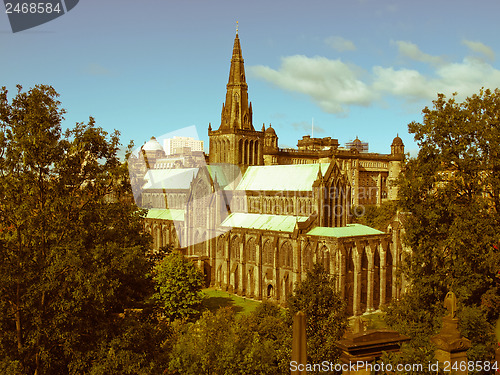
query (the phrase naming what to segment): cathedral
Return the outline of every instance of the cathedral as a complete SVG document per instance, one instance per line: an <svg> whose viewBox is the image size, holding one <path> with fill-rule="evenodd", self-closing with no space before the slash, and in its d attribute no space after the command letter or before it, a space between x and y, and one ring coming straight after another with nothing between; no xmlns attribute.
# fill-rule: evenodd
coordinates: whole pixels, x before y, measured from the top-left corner
<svg viewBox="0 0 500 375"><path fill-rule="evenodd" d="M337 139L305 136L298 142L297 149L279 148L277 132L270 126L256 130L253 123L253 108L249 100L240 40L237 32L233 48L226 94L219 127L208 126L209 153L187 165L167 163L162 146L154 137L143 146L137 156L132 156L129 163L136 202L148 209L144 226L153 236L155 250L170 244L180 250L203 270L207 286L212 286L251 298L285 304L296 283L304 278L314 263L320 263L332 275L336 288L346 300L350 316L376 310L394 298L399 298L404 286L398 272L406 251L400 241L401 228L396 221L384 232L353 222L352 216L366 205L377 205L397 197L397 190L393 183L399 174L404 156L404 145L399 136L393 139L390 154L367 153L358 138L347 148L341 148Z"/></svg>

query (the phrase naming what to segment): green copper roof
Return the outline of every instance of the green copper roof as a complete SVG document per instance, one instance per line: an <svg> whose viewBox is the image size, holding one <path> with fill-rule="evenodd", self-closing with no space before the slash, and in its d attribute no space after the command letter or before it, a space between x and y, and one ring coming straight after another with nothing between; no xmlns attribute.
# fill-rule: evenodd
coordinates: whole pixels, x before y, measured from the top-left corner
<svg viewBox="0 0 500 375"><path fill-rule="evenodd" d="M309 231L306 235L319 236L330 237L334 237L338 238L345 237L364 236L369 235L377 235L384 234L384 232L378 230L364 225L358 224L349 224L345 227L337 227L333 228L327 227L316 227Z"/></svg>
<svg viewBox="0 0 500 375"><path fill-rule="evenodd" d="M270 191L311 191L313 183L316 179L320 165L323 176L330 165L329 163L322 163L320 164L307 164L287 165L265 166L249 166L241 181L235 190Z"/></svg>
<svg viewBox="0 0 500 375"><path fill-rule="evenodd" d="M149 209L146 218L153 219L158 219L178 221L184 221L184 210L178 209L162 209L152 208L154 209Z"/></svg>
<svg viewBox="0 0 500 375"><path fill-rule="evenodd" d="M289 232L293 232L296 222L297 221L302 222L307 220L307 217L297 216L275 215L240 213L231 213L221 224L221 226L230 227L265 230Z"/></svg>
<svg viewBox="0 0 500 375"><path fill-rule="evenodd" d="M167 190L172 189L189 189L191 182L198 171L198 168L181 168L177 169L149 169L144 177L144 179L148 181L144 184L143 189L163 189Z"/></svg>

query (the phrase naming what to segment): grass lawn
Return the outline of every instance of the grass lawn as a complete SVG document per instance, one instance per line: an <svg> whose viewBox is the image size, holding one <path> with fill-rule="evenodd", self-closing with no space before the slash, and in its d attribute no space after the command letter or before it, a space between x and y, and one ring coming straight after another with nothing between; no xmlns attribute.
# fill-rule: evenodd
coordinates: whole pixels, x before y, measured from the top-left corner
<svg viewBox="0 0 500 375"><path fill-rule="evenodd" d="M218 290L213 288L202 289L202 291L206 297L203 302L203 306L213 312L217 310L220 307L232 307L237 314L247 314L254 310L260 303L260 302L249 299L242 297L223 291Z"/></svg>

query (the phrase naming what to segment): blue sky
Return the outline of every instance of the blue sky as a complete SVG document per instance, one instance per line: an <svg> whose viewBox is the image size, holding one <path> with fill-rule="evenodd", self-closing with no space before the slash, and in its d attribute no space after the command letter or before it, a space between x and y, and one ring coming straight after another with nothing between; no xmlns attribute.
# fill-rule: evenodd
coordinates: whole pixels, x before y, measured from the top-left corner
<svg viewBox="0 0 500 375"><path fill-rule="evenodd" d="M358 137L370 144L370 151L388 153L392 139L399 133L409 151L418 149L407 129L408 122L422 120L421 109L431 105L438 91L449 95L456 91L461 99L478 92L482 86L492 88L500 87L499 0L473 1L309 0L266 1L210 0L140 0L83 0L67 14L39 27L13 34L4 11L0 15L0 86L6 86L13 95L16 83L28 88L40 83L52 85L60 94L63 107L67 110L65 127L94 116L98 125L109 131L119 129L123 145L132 139L139 146L151 137L195 125L201 139L207 142L208 122L216 129L219 125L237 19L254 115L254 126L258 129L271 123L278 133L280 147L293 147L302 136L311 133L311 122L314 117L314 136L338 138L341 144Z"/></svg>

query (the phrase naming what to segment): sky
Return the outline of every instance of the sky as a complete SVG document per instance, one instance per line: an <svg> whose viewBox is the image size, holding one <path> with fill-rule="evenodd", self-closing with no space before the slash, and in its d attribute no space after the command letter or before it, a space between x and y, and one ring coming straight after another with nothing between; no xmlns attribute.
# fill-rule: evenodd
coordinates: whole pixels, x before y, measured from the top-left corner
<svg viewBox="0 0 500 375"><path fill-rule="evenodd" d="M10 94L15 94L17 83L28 89L37 84L48 84L55 88L66 111L63 127L72 127L77 122L87 122L90 115L107 131L119 130L124 146L132 139L138 147L150 138L194 125L208 152L208 123L217 130L224 100L237 21L245 65L249 97L252 103L254 127L259 130L272 124L278 134L280 147L296 147L298 139L311 134L314 121L314 137L336 137L341 145L357 137L368 143L370 152L389 153L392 140L398 133L413 156L419 150L407 128L408 122L422 122L421 111L442 93L448 96L457 91L459 100L478 92L481 87L494 89L500 86L500 23L500 0L411 1L401 0L266 0L243 1L237 0L81 0L75 8L55 20L28 30L13 33L3 7L0 16L0 86L6 86Z"/></svg>

